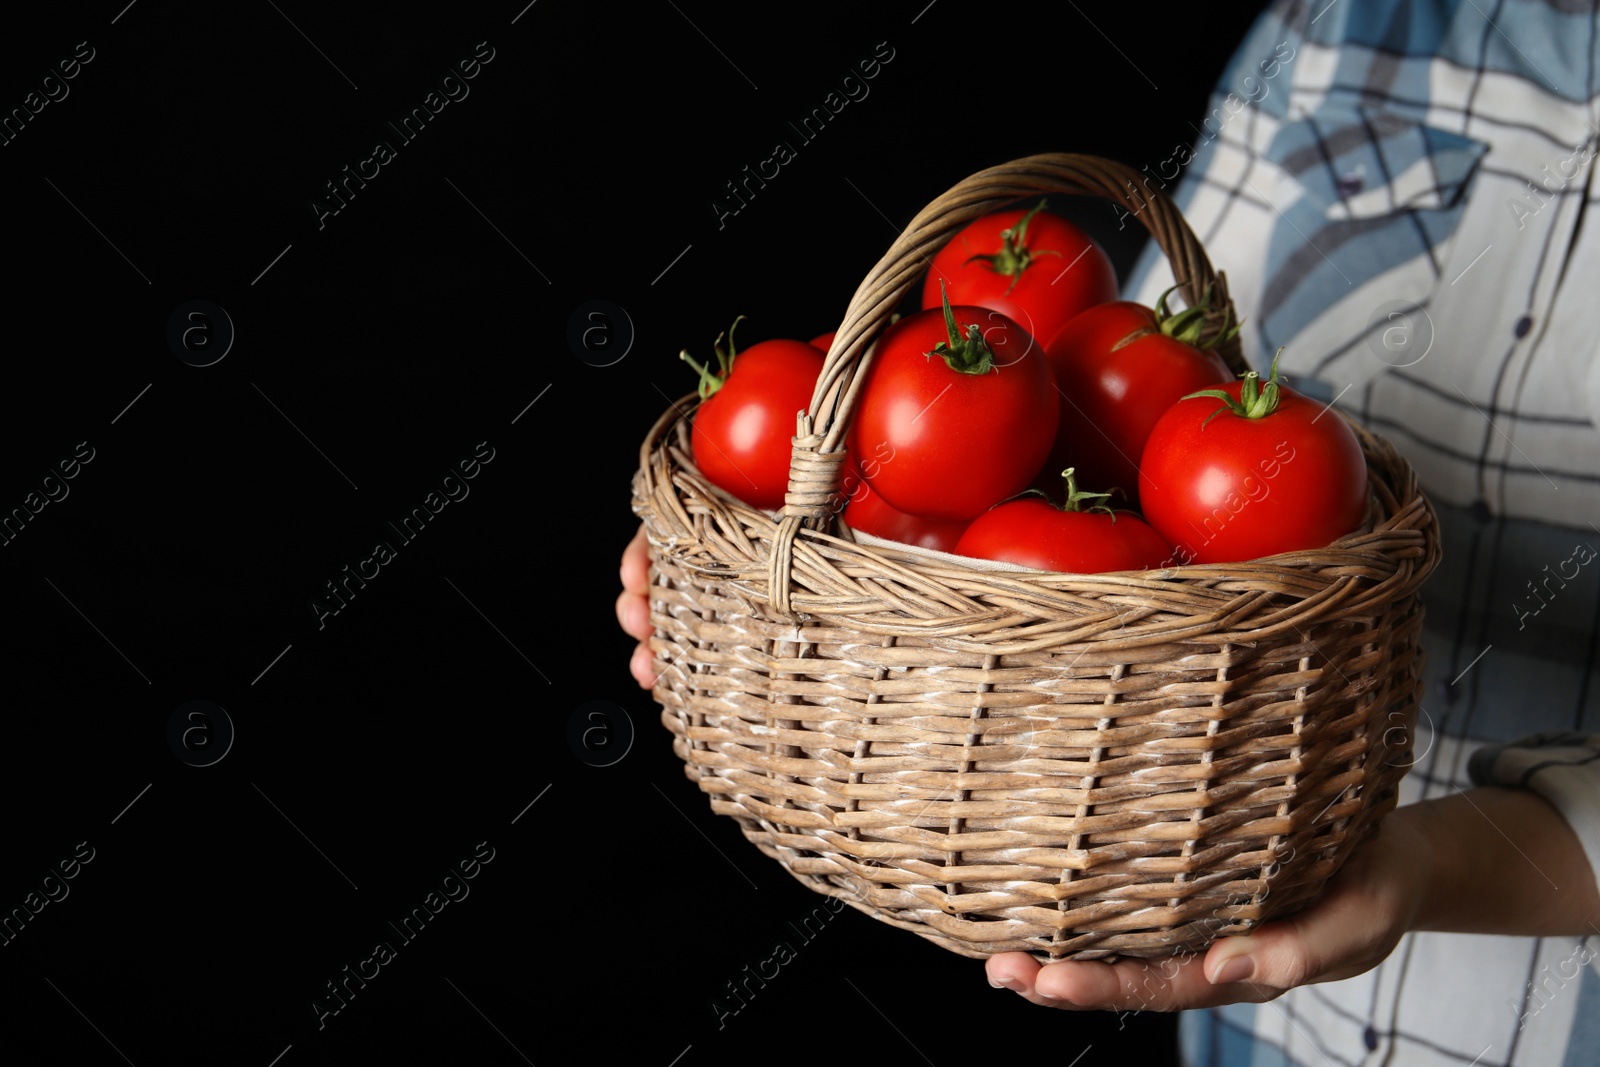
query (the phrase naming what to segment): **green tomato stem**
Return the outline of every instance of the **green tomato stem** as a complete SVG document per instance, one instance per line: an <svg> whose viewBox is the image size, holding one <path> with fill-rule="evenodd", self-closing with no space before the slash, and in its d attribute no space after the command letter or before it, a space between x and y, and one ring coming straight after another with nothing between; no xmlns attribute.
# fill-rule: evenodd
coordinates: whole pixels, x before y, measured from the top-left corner
<svg viewBox="0 0 1600 1067"><path fill-rule="evenodd" d="M1046 207L1047 201L1042 200L1039 204L1027 212L1012 226L1001 231L1001 249L995 254L976 254L968 258L965 263L983 260L994 273L1009 276L1012 280L1005 293L1011 292L1035 256L1050 255L1060 256L1060 252L1046 249L1036 253L1030 251L1026 245L1026 231L1031 219Z"/></svg>
<svg viewBox="0 0 1600 1067"><path fill-rule="evenodd" d="M941 280L941 295L947 335L947 339L925 354L928 358L939 355L953 371L975 375L999 370L994 365L993 352L985 342L978 324L968 324L966 336L962 336L959 324L955 318L943 280Z"/></svg>
<svg viewBox="0 0 1600 1067"><path fill-rule="evenodd" d="M680 359L689 364L699 375L698 393L702 401L708 399L719 390L730 373L736 354L734 343L734 333L740 322L744 321L745 316L739 315L728 330L718 336L713 346L718 362L718 370L714 371L697 361L686 350L680 351ZM722 347L725 338L727 343L727 351Z"/></svg>
<svg viewBox="0 0 1600 1067"><path fill-rule="evenodd" d="M1068 468L1061 472L1066 481L1067 493L1065 503L1059 504L1046 492L1039 488L1030 488L1000 503L1007 503L1033 496L1039 497L1056 510L1064 512L1076 512L1080 513L1102 511L1108 514L1115 525L1117 512L1105 504L1093 504L1085 508L1083 502L1099 498L1107 499L1123 491L1115 487L1109 492L1088 492L1078 490L1075 477L1075 468Z"/></svg>
<svg viewBox="0 0 1600 1067"><path fill-rule="evenodd" d="M1231 306L1227 309L1222 329L1213 337L1202 339L1205 328L1205 309L1211 305L1211 290L1209 286L1196 306L1174 313L1169 311L1167 304L1170 295L1182 286L1181 282L1162 292L1153 310L1161 332L1182 342L1203 351L1213 349L1238 335L1243 322L1233 322Z"/></svg>
<svg viewBox="0 0 1600 1067"><path fill-rule="evenodd" d="M1275 353L1268 379L1264 384L1256 371L1252 370L1243 375L1238 399L1219 389L1200 390L1180 398L1212 397L1222 400L1223 404L1210 414L1202 425L1202 429L1213 419L1225 411L1231 411L1235 416L1254 420L1267 417L1277 410L1280 398L1280 388L1278 364L1282 348Z"/></svg>
<svg viewBox="0 0 1600 1067"><path fill-rule="evenodd" d="M1070 467L1061 472L1066 482L1067 493L1065 502L1061 510L1071 512L1086 512L1103 511L1112 517L1113 524L1115 520L1115 512L1103 502L1093 504L1085 508L1083 502L1091 500L1107 500L1112 496L1112 492L1089 492L1078 489L1075 477L1075 468Z"/></svg>

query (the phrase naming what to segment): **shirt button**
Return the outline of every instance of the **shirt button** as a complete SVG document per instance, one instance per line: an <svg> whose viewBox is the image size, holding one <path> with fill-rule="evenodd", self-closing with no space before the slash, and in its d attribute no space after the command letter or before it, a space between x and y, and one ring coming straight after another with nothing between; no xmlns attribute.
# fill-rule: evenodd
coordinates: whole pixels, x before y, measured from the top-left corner
<svg viewBox="0 0 1600 1067"><path fill-rule="evenodd" d="M1492 513L1487 503L1481 499L1477 499L1469 506L1468 511L1471 518L1479 524L1488 523L1492 517Z"/></svg>
<svg viewBox="0 0 1600 1067"><path fill-rule="evenodd" d="M1363 1041L1367 1049L1370 1051L1376 1050L1378 1043L1378 1035L1372 1026L1368 1025L1363 1032Z"/></svg>
<svg viewBox="0 0 1600 1067"><path fill-rule="evenodd" d="M1525 337L1530 330L1532 325L1532 320L1531 316L1525 314L1516 321L1514 328L1514 336L1518 339Z"/></svg>

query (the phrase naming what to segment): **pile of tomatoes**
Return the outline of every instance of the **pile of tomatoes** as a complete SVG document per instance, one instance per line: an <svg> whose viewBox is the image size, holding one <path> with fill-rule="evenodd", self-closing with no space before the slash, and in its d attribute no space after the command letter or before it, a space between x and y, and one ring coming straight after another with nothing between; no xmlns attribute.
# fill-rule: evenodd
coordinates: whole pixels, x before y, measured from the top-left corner
<svg viewBox="0 0 1600 1067"><path fill-rule="evenodd" d="M1213 349L1228 333L1208 336L1200 307L1169 313L1166 293L1154 308L1119 300L1112 262L1091 237L1041 204L980 217L959 233L933 258L918 310L889 326L876 343L847 434L848 463L836 504L847 527L889 540L1050 571L1091 573L1246 560L1293 550L1322 547L1360 526L1368 502L1367 467L1359 442L1343 419L1279 382L1276 357L1265 381L1254 370L1236 380ZM738 352L731 331L715 344L715 368L682 355L702 376L691 436L695 461L704 477L752 506L772 511L783 506L797 412L808 407L832 334L811 340L767 340Z"/></svg>

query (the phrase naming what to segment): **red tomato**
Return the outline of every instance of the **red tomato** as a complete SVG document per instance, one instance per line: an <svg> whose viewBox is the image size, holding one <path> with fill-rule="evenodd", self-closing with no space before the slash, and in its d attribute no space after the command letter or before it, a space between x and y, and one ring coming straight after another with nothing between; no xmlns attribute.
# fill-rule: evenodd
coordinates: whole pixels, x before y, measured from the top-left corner
<svg viewBox="0 0 1600 1067"><path fill-rule="evenodd" d="M1269 382L1261 383L1254 372L1215 391L1178 401L1157 423L1146 444L1140 466L1140 492L1146 519L1172 543L1179 563L1212 563L1248 560L1294 550L1323 547L1361 525L1368 496L1367 466L1357 437L1340 415L1276 382L1276 357ZM1238 414L1227 405L1238 405L1247 414Z"/></svg>
<svg viewBox="0 0 1600 1067"><path fill-rule="evenodd" d="M1042 351L1018 325L997 312L975 307L952 308L947 302L942 311L920 311L901 320L884 331L859 393L848 441L856 456L872 456L885 444L893 454L866 481L897 510L934 519L966 521L1026 487L1051 447L1058 417L1051 375Z"/></svg>
<svg viewBox="0 0 1600 1067"><path fill-rule="evenodd" d="M1087 309L1072 319L1046 348L1059 391L1060 417L1056 444L1046 471L1075 465L1085 485L1098 489L1122 488L1130 505L1137 503L1138 465L1149 433L1159 419L1181 396L1229 382L1233 376L1217 353L1194 346L1203 325L1198 308L1168 316L1163 295L1155 310L1130 302L1112 302ZM1216 343L1230 335L1230 330L1209 343Z"/></svg>
<svg viewBox="0 0 1600 1067"><path fill-rule="evenodd" d="M804 341L781 339L763 341L735 354L730 327L727 354L723 353L720 335L715 346L721 373L714 373L683 352L680 357L701 373L700 402L695 412L690 439L696 465L711 482L754 507L770 511L784 506L797 413L807 408L823 363L823 354Z"/></svg>
<svg viewBox="0 0 1600 1067"><path fill-rule="evenodd" d="M1069 504L1065 510L1036 495L1003 502L970 523L955 549L958 554L1001 561L1042 570L1083 574L1154 569L1168 563L1172 550L1155 530L1131 512L1114 512L1100 505L1087 510L1074 510L1082 499L1106 495L1078 493L1068 468Z"/></svg>
<svg viewBox="0 0 1600 1067"><path fill-rule="evenodd" d="M848 501L843 510L843 521L853 529L890 540L945 552L956 552L956 546L967 526L967 522L933 519L908 514L892 507L864 481L859 481L847 496Z"/></svg>
<svg viewBox="0 0 1600 1067"><path fill-rule="evenodd" d="M941 303L940 285L946 283L951 303L986 307L1008 316L1042 344L1048 344L1068 321L1084 309L1117 298L1117 279L1109 257L1085 232L1058 216L1043 211L1045 202L1030 210L1016 209L987 215L972 222L935 255L924 286L922 308L938 308Z"/></svg>
<svg viewBox="0 0 1600 1067"><path fill-rule="evenodd" d="M810 344L826 355L831 347L836 335L836 331L830 331L811 339Z"/></svg>

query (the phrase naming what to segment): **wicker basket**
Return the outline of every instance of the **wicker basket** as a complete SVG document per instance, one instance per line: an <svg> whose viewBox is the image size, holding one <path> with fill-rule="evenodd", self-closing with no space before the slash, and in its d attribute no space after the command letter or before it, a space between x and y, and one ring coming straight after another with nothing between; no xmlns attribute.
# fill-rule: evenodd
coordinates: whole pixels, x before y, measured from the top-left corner
<svg viewBox="0 0 1600 1067"><path fill-rule="evenodd" d="M860 544L834 520L843 441L871 343L938 247L969 220L1042 192L1101 196L1134 209L1172 262L1191 306L1209 291L1208 322L1218 331L1230 309L1226 287L1171 201L1139 193L1138 172L1095 157L1046 154L992 168L964 180L919 213L855 292L797 435L787 505L777 518L730 499L696 472L688 439L692 394L665 412L643 443L632 502L651 543L656 696L689 778L761 849L807 886L969 957L1022 949L1043 961L1186 953L1306 905L1391 808L1409 757L1421 673L1419 586L1439 560L1437 521L1410 468L1387 441L1357 426L1373 488L1366 526L1325 548L1241 563L1090 576L988 568L921 551ZM1235 342L1222 355L1238 371L1244 366Z"/></svg>

